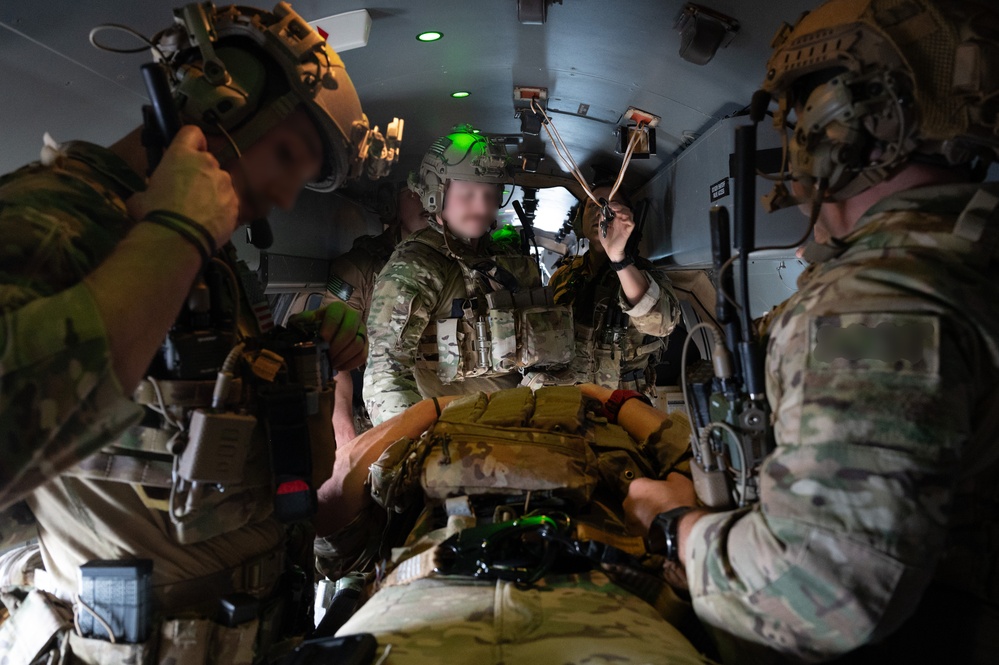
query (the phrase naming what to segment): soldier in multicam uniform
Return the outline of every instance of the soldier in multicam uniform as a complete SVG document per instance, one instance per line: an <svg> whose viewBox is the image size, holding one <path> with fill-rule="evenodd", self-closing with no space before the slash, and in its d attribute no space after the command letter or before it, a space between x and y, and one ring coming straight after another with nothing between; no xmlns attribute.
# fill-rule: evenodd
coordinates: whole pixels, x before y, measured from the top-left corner
<svg viewBox="0 0 999 665"><path fill-rule="evenodd" d="M678 302L666 272L634 254L629 242L635 229L629 202L619 191L610 205L616 215L608 226L606 238L600 231L601 208L588 198L575 224L575 232L590 241L588 251L560 267L548 283L555 290L555 303L572 305L575 328L575 356L567 369L535 374L524 379L531 384L568 384L590 382L607 387L641 391L654 396L655 366L669 336L679 319ZM607 197L612 189L607 186L595 186L592 191L598 199Z"/></svg>
<svg viewBox="0 0 999 665"><path fill-rule="evenodd" d="M747 640L795 661L828 659L854 650L843 662L994 662L999 649L999 604L996 490L999 485L999 319L995 305L999 298L999 185L977 183L996 156L999 89L999 15L991 4L924 0L832 0L778 33L764 88L781 103L774 122L783 131L797 115L788 151L795 198L816 219L815 242L804 253L811 263L769 330L766 375L777 446L760 470L761 498L753 508L715 514L695 510L675 492L691 485L677 475L670 485L644 481L632 483L627 509L647 525L658 512L662 530L679 536L676 554L685 564L695 611L728 644ZM735 662L748 655L742 646L728 653Z"/></svg>
<svg viewBox="0 0 999 665"><path fill-rule="evenodd" d="M638 477L662 478L685 466L689 428L684 416L669 417L625 393L591 385L515 389L422 401L339 449L333 476L320 490L317 550L320 566L333 580L349 571L368 571L370 598L335 634L372 633L387 663L448 663L483 665L507 663L706 663L681 630L691 627L689 607L661 580L662 557L647 555L642 538L629 534L621 507L629 482Z"/></svg>
<svg viewBox="0 0 999 665"><path fill-rule="evenodd" d="M425 155L418 174L410 175L410 186L421 198L425 210L431 214L431 225L402 242L376 280L368 324L371 336L364 380L364 399L373 423L379 424L426 397L494 390L516 386L521 378L517 368L545 362L566 362L568 358L563 339L571 327L571 310L553 307L549 291L543 290L537 263L510 246L493 240L489 233L507 181L507 156L502 146L464 126L437 140Z"/></svg>
<svg viewBox="0 0 999 665"><path fill-rule="evenodd" d="M319 478L298 478L290 490L299 497L302 485L318 486L332 467L329 413L311 409L331 401L332 390L315 385L314 400L288 377L297 360L320 362L311 338L276 329L268 335L263 292L227 242L237 226L265 216L272 205L291 206L303 185L331 190L363 167L358 141L368 124L340 58L300 16L282 2L271 13L245 8L186 7L177 25L155 38L175 75L174 90L186 121L146 181L147 160L137 130L108 149L80 141L59 145L47 138L40 160L0 179L1 284L0 382L0 507L5 509L0 527L5 545L19 539L11 527L30 527L39 544L44 569L16 572L1 583L0 598L10 615L0 628L0 661L7 663L257 663L280 651L280 641L302 630L301 604L286 593L289 584L309 583L290 574L295 554L312 563L308 519L285 526L276 518L275 465L267 439L279 422L258 410L267 392L301 408L283 442L316 446L313 468ZM82 563L98 560L108 565L151 559L151 596L141 602L153 615L127 631L110 607L86 605L78 596ZM350 309L340 303L310 316L329 343L331 364L344 370L358 365L364 354L364 327ZM225 340L228 356L217 379L191 380L191 356L179 351L170 374L160 349L169 333L172 342ZM226 319L225 332L183 333L173 325L179 311ZM222 89L206 80L205 51L224 72ZM224 595L237 604L228 622L216 623ZM193 49L187 37L190 30L213 37ZM74 611L79 622L94 624L86 636L73 629ZM221 275L219 289L204 284ZM280 356L290 343L296 355Z"/></svg>
<svg viewBox="0 0 999 665"><path fill-rule="evenodd" d="M352 249L332 260L327 287L322 306L338 301L343 301L360 314L365 322L370 311L375 279L401 241L428 225L428 215L423 209L419 198L411 189L403 188L398 192L393 219L383 233L376 236L361 236L354 241ZM370 428L371 424L361 399L355 399L364 370L363 367L351 372L339 372L335 378L335 395L333 425L337 443L344 443L353 439L357 434Z"/></svg>

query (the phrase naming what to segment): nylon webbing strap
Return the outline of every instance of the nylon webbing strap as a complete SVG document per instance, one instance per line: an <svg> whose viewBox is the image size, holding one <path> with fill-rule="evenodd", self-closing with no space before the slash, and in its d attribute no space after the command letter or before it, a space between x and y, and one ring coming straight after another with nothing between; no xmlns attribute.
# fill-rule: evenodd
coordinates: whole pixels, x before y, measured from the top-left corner
<svg viewBox="0 0 999 665"><path fill-rule="evenodd" d="M64 473L81 478L104 480L163 488L170 488L173 482L172 475L172 460L164 460L146 459L125 454L117 454L101 451L88 457Z"/></svg>
<svg viewBox="0 0 999 665"><path fill-rule="evenodd" d="M381 583L379 587L397 586L411 583L418 580L430 577L435 575L436 561L436 546L425 551L400 563L388 573Z"/></svg>
<svg viewBox="0 0 999 665"><path fill-rule="evenodd" d="M180 380L158 380L156 383L160 390L165 406L177 406L189 408L211 407L215 380L200 381ZM133 399L137 404L159 406L159 400L152 382L147 379L143 379L133 393ZM242 393L242 378L233 378L228 395L227 404L237 404Z"/></svg>

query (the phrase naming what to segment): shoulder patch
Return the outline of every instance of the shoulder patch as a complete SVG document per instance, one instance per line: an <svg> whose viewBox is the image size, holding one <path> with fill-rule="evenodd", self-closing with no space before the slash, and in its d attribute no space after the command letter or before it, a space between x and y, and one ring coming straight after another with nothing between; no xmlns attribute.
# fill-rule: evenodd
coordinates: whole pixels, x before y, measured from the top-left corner
<svg viewBox="0 0 999 665"><path fill-rule="evenodd" d="M809 337L808 369L822 371L867 371L935 375L939 373L940 324L938 316L904 313L853 313L810 318Z"/></svg>

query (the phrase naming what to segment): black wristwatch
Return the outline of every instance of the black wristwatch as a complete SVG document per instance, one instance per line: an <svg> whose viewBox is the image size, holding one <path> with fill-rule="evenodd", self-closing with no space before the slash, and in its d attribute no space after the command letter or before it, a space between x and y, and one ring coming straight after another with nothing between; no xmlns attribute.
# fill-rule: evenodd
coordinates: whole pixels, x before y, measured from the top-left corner
<svg viewBox="0 0 999 665"><path fill-rule="evenodd" d="M620 271L626 267L635 263L635 257L626 255L621 261L617 262L613 261L609 261L609 264L612 269L616 271Z"/></svg>
<svg viewBox="0 0 999 665"><path fill-rule="evenodd" d="M695 509L689 506L683 506L658 514L651 524L647 538L647 548L650 553L663 555L669 562L679 562L679 549L678 526L683 516Z"/></svg>

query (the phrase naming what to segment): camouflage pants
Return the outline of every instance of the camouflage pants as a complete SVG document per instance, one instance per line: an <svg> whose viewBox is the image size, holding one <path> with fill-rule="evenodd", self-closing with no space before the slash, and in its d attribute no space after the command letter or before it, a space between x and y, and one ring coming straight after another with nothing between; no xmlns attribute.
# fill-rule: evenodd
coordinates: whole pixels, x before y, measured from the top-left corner
<svg viewBox="0 0 999 665"><path fill-rule="evenodd" d="M378 591L337 634L372 633L378 639L380 655L388 654L384 665L434 663L481 665L508 663L598 664L706 663L704 659L678 630L665 621L651 606L611 582L603 573L594 572L578 575L549 576L539 585L525 589L509 582L478 582L462 579L424 579Z"/></svg>

